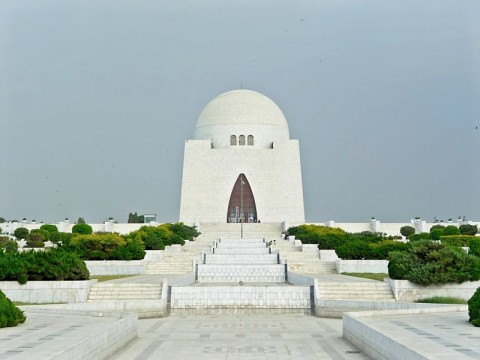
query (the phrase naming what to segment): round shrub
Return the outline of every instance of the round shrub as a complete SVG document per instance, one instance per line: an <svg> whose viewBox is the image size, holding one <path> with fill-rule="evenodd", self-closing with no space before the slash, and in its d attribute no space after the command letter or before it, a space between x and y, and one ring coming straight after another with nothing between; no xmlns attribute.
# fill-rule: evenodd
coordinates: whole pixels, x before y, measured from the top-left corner
<svg viewBox="0 0 480 360"><path fill-rule="evenodd" d="M21 323L25 322L26 318L23 312L19 309L8 299L4 293L0 289L0 328L7 327L13 327Z"/></svg>
<svg viewBox="0 0 480 360"><path fill-rule="evenodd" d="M57 233L58 231L58 229L56 225L50 224L44 224L39 228L42 230L44 230L50 233Z"/></svg>
<svg viewBox="0 0 480 360"><path fill-rule="evenodd" d="M430 238L433 240L440 240L440 237L444 234L444 230L442 229L434 229L430 231Z"/></svg>
<svg viewBox="0 0 480 360"><path fill-rule="evenodd" d="M29 232L28 228L20 227L16 229L15 228L14 235L15 237L20 240L24 239L28 236Z"/></svg>
<svg viewBox="0 0 480 360"><path fill-rule="evenodd" d="M478 226L476 225L467 224L463 224L459 226L459 230L461 235L476 235L478 232Z"/></svg>
<svg viewBox="0 0 480 360"><path fill-rule="evenodd" d="M79 223L80 224L75 224L72 228L72 233L77 234L82 234L86 235L94 233L93 232L93 230L91 226L87 224L83 224Z"/></svg>
<svg viewBox="0 0 480 360"><path fill-rule="evenodd" d="M477 288L477 289L474 294L469 300L468 302L469 320L472 324L473 325L477 327L480 327L480 288Z"/></svg>
<svg viewBox="0 0 480 360"><path fill-rule="evenodd" d="M389 273L392 278L408 280L416 284L425 285L448 283L461 283L467 281L474 281L480 279L480 258L465 253L461 248L453 247L448 247L443 244L427 240L420 241L411 243L411 247L405 252L390 252Z"/></svg>
<svg viewBox="0 0 480 360"><path fill-rule="evenodd" d="M404 237L408 238L411 236L409 235L415 234L415 228L411 226L404 226L400 228L400 232Z"/></svg>
<svg viewBox="0 0 480 360"><path fill-rule="evenodd" d="M443 236L455 235L460 235L460 233L459 228L453 225L450 225L445 228Z"/></svg>

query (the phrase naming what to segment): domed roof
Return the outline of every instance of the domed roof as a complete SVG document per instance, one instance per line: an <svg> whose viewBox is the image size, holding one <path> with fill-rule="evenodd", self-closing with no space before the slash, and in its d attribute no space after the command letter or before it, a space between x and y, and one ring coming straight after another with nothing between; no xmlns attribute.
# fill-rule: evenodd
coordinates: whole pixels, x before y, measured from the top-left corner
<svg viewBox="0 0 480 360"><path fill-rule="evenodd" d="M206 126L235 124L242 125L252 124L257 125L279 126L288 129L288 125L284 115L278 106L270 99L264 95L254 91L248 90L232 90L224 93L216 97L208 103L201 113L197 122L196 129Z"/></svg>

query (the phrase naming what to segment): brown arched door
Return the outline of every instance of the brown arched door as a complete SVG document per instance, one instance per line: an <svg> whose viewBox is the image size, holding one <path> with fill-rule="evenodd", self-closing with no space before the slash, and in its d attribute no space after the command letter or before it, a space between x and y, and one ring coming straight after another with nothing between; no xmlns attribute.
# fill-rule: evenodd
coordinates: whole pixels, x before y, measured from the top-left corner
<svg viewBox="0 0 480 360"><path fill-rule="evenodd" d="M227 215L227 222L233 223L240 222L242 218L244 222L257 222L258 219L254 196L246 176L242 172L238 177L232 190L228 206Z"/></svg>

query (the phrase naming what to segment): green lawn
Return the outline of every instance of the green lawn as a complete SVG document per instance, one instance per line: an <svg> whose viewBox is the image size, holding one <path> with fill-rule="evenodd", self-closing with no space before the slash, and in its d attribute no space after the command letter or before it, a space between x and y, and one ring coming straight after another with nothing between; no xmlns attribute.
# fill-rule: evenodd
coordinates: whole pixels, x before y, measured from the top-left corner
<svg viewBox="0 0 480 360"><path fill-rule="evenodd" d="M449 297L441 297L435 296L437 297L426 298L421 300L415 301L418 303L427 303L446 304L467 304L467 301L459 298Z"/></svg>
<svg viewBox="0 0 480 360"><path fill-rule="evenodd" d="M379 281L383 281L384 279L389 277L389 275L385 273L342 273L342 275L350 276L355 277L365 278Z"/></svg>
<svg viewBox="0 0 480 360"><path fill-rule="evenodd" d="M96 275L98 276L94 276L90 277L91 280L96 279L100 282L117 279L130 277L136 275Z"/></svg>

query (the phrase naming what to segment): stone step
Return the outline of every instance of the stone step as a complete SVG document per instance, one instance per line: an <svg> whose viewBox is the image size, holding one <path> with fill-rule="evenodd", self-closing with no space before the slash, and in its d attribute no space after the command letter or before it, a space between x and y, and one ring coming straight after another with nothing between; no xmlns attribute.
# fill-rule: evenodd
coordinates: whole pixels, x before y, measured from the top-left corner
<svg viewBox="0 0 480 360"><path fill-rule="evenodd" d="M190 309L242 308L263 309L272 308L295 309L311 309L310 286L243 286L219 286L197 287L193 286L187 287L172 287L171 296L171 309Z"/></svg>
<svg viewBox="0 0 480 360"><path fill-rule="evenodd" d="M236 242L217 242L216 244L216 248L236 248L240 249L247 248L265 248L267 247L266 243L262 242L248 242L244 243Z"/></svg>
<svg viewBox="0 0 480 360"><path fill-rule="evenodd" d="M280 264L272 265L253 265L249 264L239 265L233 265L227 264L219 265L199 264L197 271L197 280L200 282L220 282L225 283L252 282L280 282L285 283L285 266Z"/></svg>
<svg viewBox="0 0 480 360"><path fill-rule="evenodd" d="M88 294L87 302L104 301L133 300L144 300L161 299L162 284L149 284L123 283L99 283L92 286Z"/></svg>
<svg viewBox="0 0 480 360"><path fill-rule="evenodd" d="M372 281L368 282L325 282L327 283L320 282L318 287L317 296L322 299L354 300L363 301L385 301L394 302L395 299L390 286L388 284L381 282Z"/></svg>
<svg viewBox="0 0 480 360"><path fill-rule="evenodd" d="M215 254L205 254L204 259L205 264L279 264L279 258L278 254L254 254L256 255L248 254L233 254L229 255Z"/></svg>
<svg viewBox="0 0 480 360"><path fill-rule="evenodd" d="M270 253L270 249L266 247L262 247L264 248L217 248L213 249L213 253L216 254L239 254L237 255L245 254L249 254L253 255L258 254L268 254Z"/></svg>

